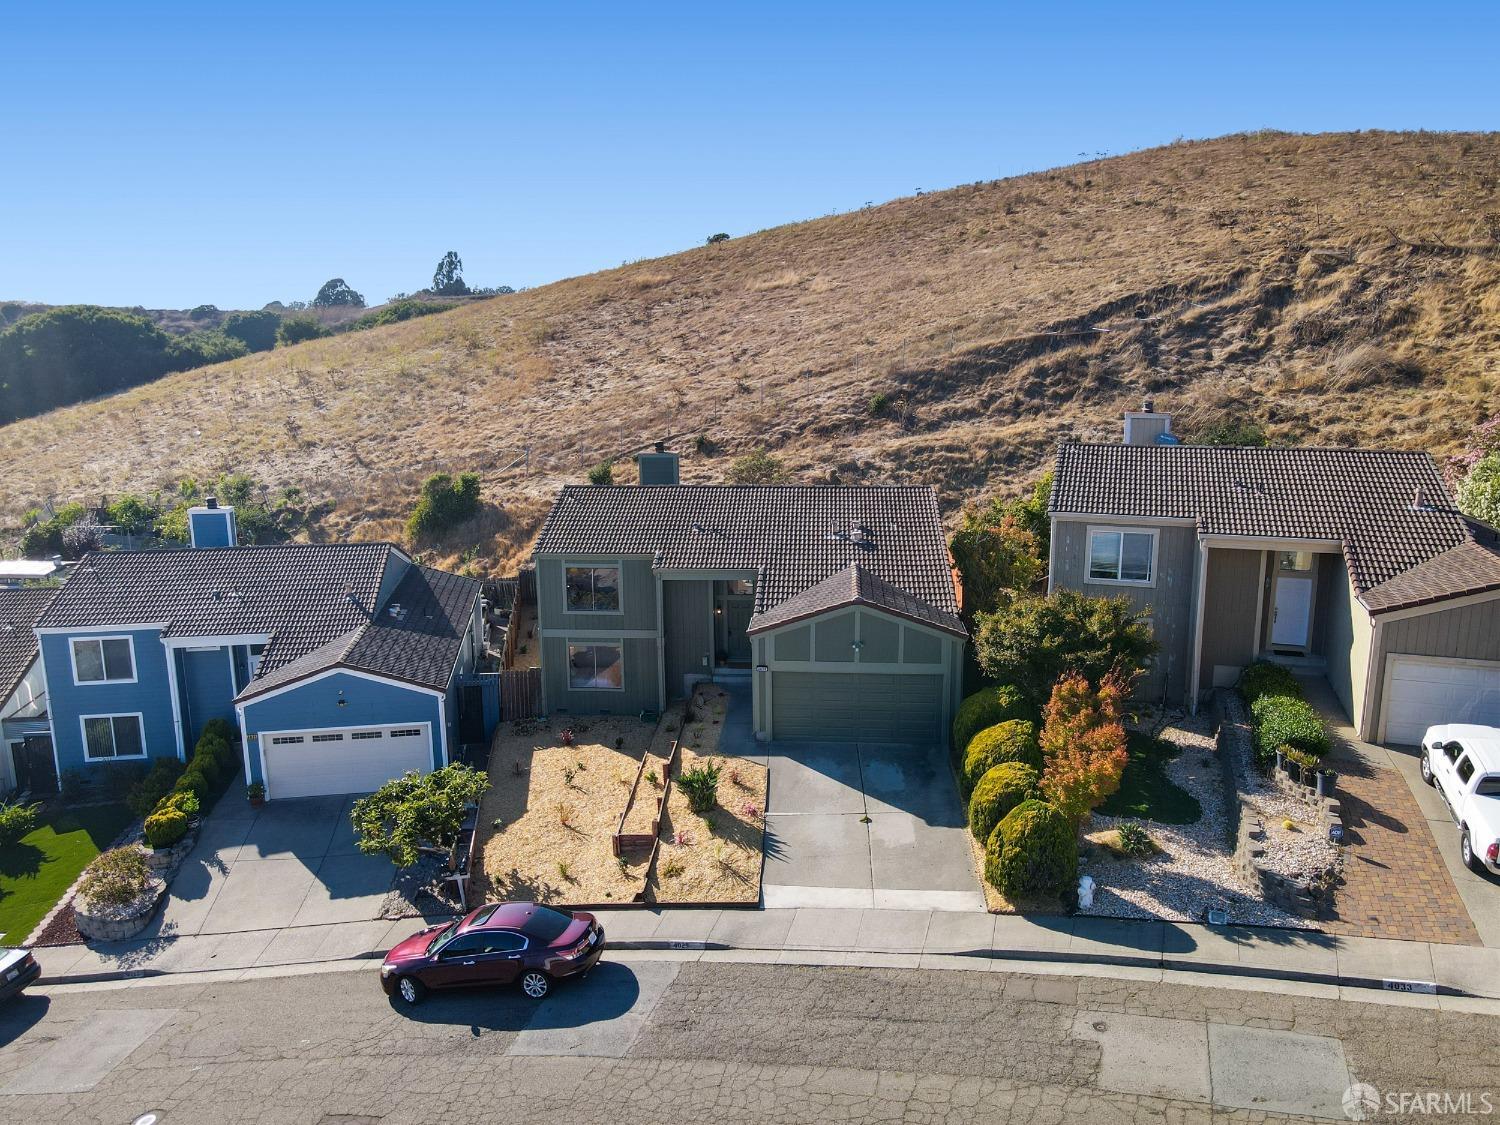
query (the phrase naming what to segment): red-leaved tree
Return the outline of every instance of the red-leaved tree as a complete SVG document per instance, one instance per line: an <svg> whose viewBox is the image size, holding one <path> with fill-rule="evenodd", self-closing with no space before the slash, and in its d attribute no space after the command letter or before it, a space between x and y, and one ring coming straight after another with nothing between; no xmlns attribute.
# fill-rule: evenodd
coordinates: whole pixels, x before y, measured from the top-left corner
<svg viewBox="0 0 1500 1125"><path fill-rule="evenodd" d="M1075 823L1081 823L1091 810L1118 789L1128 758L1122 712L1129 688L1128 678L1112 673L1104 677L1097 690L1081 674L1069 673L1058 679L1044 712L1044 721L1040 742L1045 764L1039 785L1048 800Z"/></svg>

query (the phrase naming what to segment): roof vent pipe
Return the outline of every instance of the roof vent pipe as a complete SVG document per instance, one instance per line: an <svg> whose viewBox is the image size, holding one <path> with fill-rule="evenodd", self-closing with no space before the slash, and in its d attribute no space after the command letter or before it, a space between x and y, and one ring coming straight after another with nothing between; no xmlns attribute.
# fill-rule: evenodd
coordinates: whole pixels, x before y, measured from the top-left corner
<svg viewBox="0 0 1500 1125"><path fill-rule="evenodd" d="M216 496L211 495L205 498L205 507L210 510L216 510L218 507L218 501Z"/></svg>
<svg viewBox="0 0 1500 1125"><path fill-rule="evenodd" d="M1412 505L1413 510L1422 510L1426 508L1424 491L1421 485L1417 485L1414 490Z"/></svg>

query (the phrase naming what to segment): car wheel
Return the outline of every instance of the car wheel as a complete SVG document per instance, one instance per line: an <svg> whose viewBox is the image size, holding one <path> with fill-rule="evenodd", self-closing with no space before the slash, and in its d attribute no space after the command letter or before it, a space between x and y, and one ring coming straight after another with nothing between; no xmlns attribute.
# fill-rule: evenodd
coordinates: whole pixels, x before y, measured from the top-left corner
<svg viewBox="0 0 1500 1125"><path fill-rule="evenodd" d="M1461 830L1460 842L1461 858L1464 864L1468 869L1477 873L1481 871L1481 866L1473 852L1470 834L1468 829L1464 826Z"/></svg>
<svg viewBox="0 0 1500 1125"><path fill-rule="evenodd" d="M1435 786L1435 779L1428 754L1425 749L1420 758L1420 772L1422 779L1428 786Z"/></svg>
<svg viewBox="0 0 1500 1125"><path fill-rule="evenodd" d="M521 987L526 996L534 1000L539 1000L545 997L550 990L551 982L547 974L539 970L531 970L524 973L520 980Z"/></svg>
<svg viewBox="0 0 1500 1125"><path fill-rule="evenodd" d="M424 999L427 990L419 980L409 976L405 976L399 979L397 990L398 994L407 1005L416 1005Z"/></svg>

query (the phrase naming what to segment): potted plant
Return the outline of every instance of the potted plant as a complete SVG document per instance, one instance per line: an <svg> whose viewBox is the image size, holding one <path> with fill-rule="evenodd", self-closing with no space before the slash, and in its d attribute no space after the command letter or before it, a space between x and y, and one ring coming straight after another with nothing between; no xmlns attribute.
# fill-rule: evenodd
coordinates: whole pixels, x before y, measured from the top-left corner
<svg viewBox="0 0 1500 1125"><path fill-rule="evenodd" d="M1285 751L1288 775L1300 783L1311 787L1314 783L1314 776L1319 762L1316 756L1295 747L1288 747Z"/></svg>
<svg viewBox="0 0 1500 1125"><path fill-rule="evenodd" d="M252 808L259 808L263 806L265 802L265 788L263 784L258 781L247 786L246 791L246 796Z"/></svg>

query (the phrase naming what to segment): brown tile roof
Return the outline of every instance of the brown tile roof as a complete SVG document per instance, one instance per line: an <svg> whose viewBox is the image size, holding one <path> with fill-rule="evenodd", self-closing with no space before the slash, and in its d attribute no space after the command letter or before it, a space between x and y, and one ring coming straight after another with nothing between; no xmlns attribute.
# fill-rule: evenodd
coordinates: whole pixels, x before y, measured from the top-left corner
<svg viewBox="0 0 1500 1125"><path fill-rule="evenodd" d="M749 623L748 632L753 634L836 609L854 605L869 606L964 637L969 634L957 614L942 611L877 577L858 564L853 564L812 587L784 601L767 612L755 615Z"/></svg>
<svg viewBox="0 0 1500 1125"><path fill-rule="evenodd" d="M941 613L957 617L958 606L935 492L928 486L765 486L681 485L673 486L571 486L564 489L542 526L535 550L540 555L649 555L657 569L752 570L758 574L755 611L762 614L856 563L869 574Z"/></svg>
<svg viewBox="0 0 1500 1125"><path fill-rule="evenodd" d="M1491 533L1462 543L1384 582L1363 594L1362 600L1373 613L1387 612L1500 589L1500 552Z"/></svg>
<svg viewBox="0 0 1500 1125"><path fill-rule="evenodd" d="M1049 511L1064 514L1190 519L1201 534L1326 540L1340 542L1355 588L1362 598L1382 585L1475 540L1474 526L1453 505L1432 457L1418 452L1320 448L1264 448L1063 443L1059 446ZM1428 600L1459 595L1480 556L1467 550L1446 563L1428 568L1420 586ZM1413 505L1419 489L1423 503ZM1384 611L1398 606L1381 602Z"/></svg>
<svg viewBox="0 0 1500 1125"><path fill-rule="evenodd" d="M0 589L0 704L4 703L24 676L37 655L38 645L34 627L57 591L54 587Z"/></svg>

